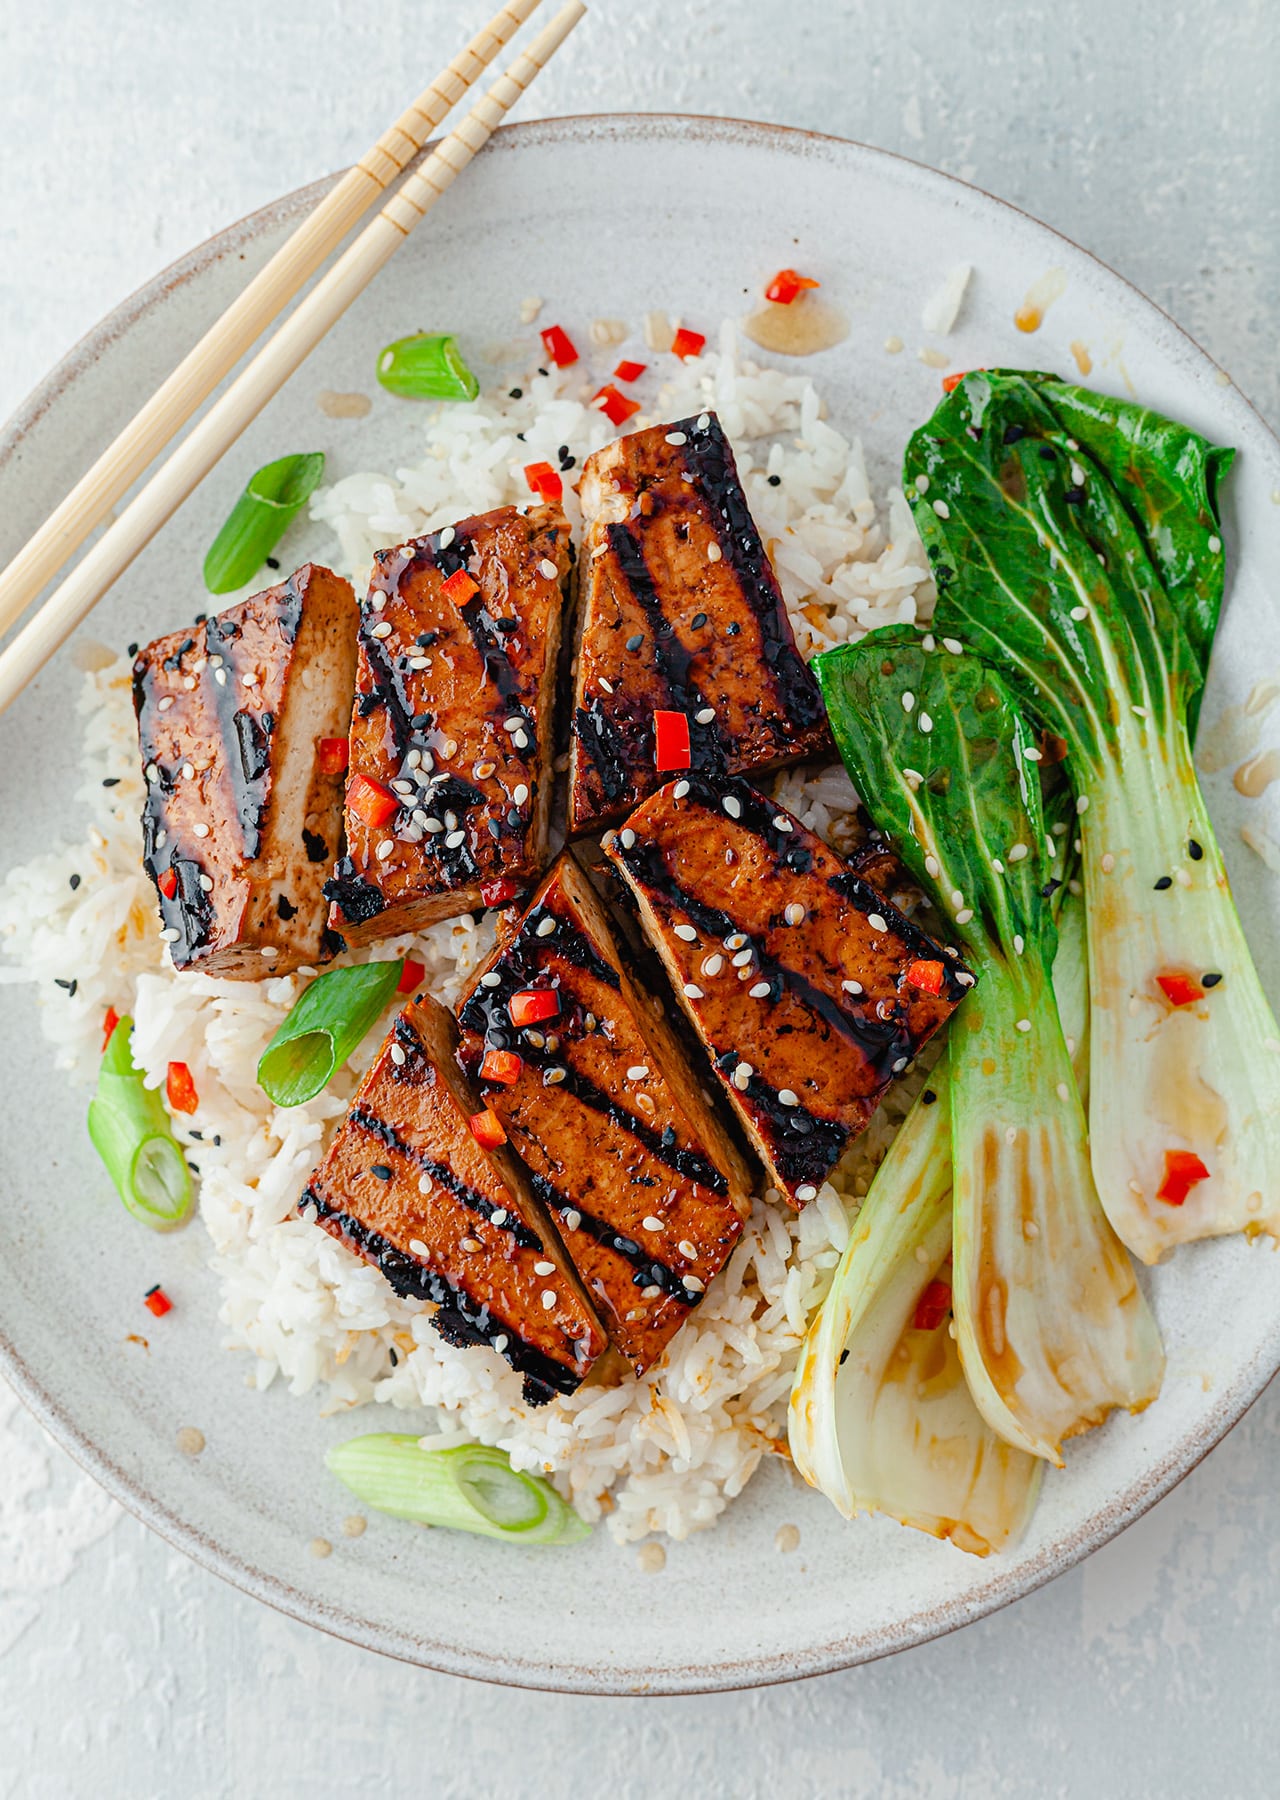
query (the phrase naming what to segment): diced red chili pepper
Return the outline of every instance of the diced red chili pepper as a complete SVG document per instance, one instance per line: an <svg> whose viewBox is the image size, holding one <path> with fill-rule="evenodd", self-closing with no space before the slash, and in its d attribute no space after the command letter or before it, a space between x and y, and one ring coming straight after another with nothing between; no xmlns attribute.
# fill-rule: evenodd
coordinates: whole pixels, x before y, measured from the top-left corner
<svg viewBox="0 0 1280 1800"><path fill-rule="evenodd" d="M563 496L563 482L560 474L546 461L524 467L525 479L532 492L538 495L546 502L559 502Z"/></svg>
<svg viewBox="0 0 1280 1800"><path fill-rule="evenodd" d="M156 1317L162 1317L172 1309L172 1303L161 1287L157 1285L147 1291L144 1297L144 1303L148 1311Z"/></svg>
<svg viewBox="0 0 1280 1800"><path fill-rule="evenodd" d="M533 1025L556 1016L560 1009L559 994L552 988L535 988L520 991L513 995L509 1003L509 1015L513 1024L522 1027Z"/></svg>
<svg viewBox="0 0 1280 1800"><path fill-rule="evenodd" d="M114 1007L109 1007L104 1017L103 1024L103 1032L102 1051L104 1055L115 1029L120 1021L120 1017Z"/></svg>
<svg viewBox="0 0 1280 1800"><path fill-rule="evenodd" d="M938 995L941 991L945 974L944 964L936 960L918 960L911 963L907 969L905 978L907 983L931 995Z"/></svg>
<svg viewBox="0 0 1280 1800"><path fill-rule="evenodd" d="M405 958L401 975L396 991L401 994L415 992L421 985L426 974L425 964L410 958Z"/></svg>
<svg viewBox="0 0 1280 1800"><path fill-rule="evenodd" d="M779 271L765 289L765 297L768 301L782 305L790 305L802 291L818 288L820 284L817 280L800 275L794 269L786 268Z"/></svg>
<svg viewBox="0 0 1280 1800"><path fill-rule="evenodd" d="M682 326L674 335L671 347L672 353L683 360L700 355L706 343L706 336Z"/></svg>
<svg viewBox="0 0 1280 1800"><path fill-rule="evenodd" d="M605 414L612 424L619 427L640 410L640 403L624 395L611 384L606 384L593 398L592 405Z"/></svg>
<svg viewBox="0 0 1280 1800"><path fill-rule="evenodd" d="M441 586L441 595L458 608L465 606L480 590L478 584L466 569L458 569L444 580Z"/></svg>
<svg viewBox="0 0 1280 1800"><path fill-rule="evenodd" d="M1200 1157L1193 1152L1178 1150L1166 1150L1164 1160L1165 1165L1163 1179L1157 1191L1157 1198L1171 1205L1178 1206L1183 1204L1189 1191L1196 1185L1209 1178L1210 1172Z"/></svg>
<svg viewBox="0 0 1280 1800"><path fill-rule="evenodd" d="M346 805L373 830L386 824L400 808L399 798L381 783L362 774L358 774L349 785L346 794Z"/></svg>
<svg viewBox="0 0 1280 1800"><path fill-rule="evenodd" d="M168 899L173 899L177 891L178 879L176 870L170 866L158 878L157 885L161 893Z"/></svg>
<svg viewBox="0 0 1280 1800"><path fill-rule="evenodd" d="M946 375L942 379L942 388L944 393L951 394L965 378L968 371L961 371Z"/></svg>
<svg viewBox="0 0 1280 1800"><path fill-rule="evenodd" d="M172 1111L187 1114L195 1113L198 1105L198 1095L189 1067L183 1062L170 1062L167 1069L166 1088L168 1103Z"/></svg>
<svg viewBox="0 0 1280 1800"><path fill-rule="evenodd" d="M952 1288L946 1281L934 1280L928 1284L918 1300L913 1319L914 1328L918 1330L934 1330L940 1325L951 1309L952 1299Z"/></svg>
<svg viewBox="0 0 1280 1800"><path fill-rule="evenodd" d="M481 883L480 892L483 905L488 908L495 908L509 903L520 890L520 884L512 878L504 877Z"/></svg>
<svg viewBox="0 0 1280 1800"><path fill-rule="evenodd" d="M656 709L654 715L655 769L662 770L688 769L691 765L690 734L688 716L683 712Z"/></svg>
<svg viewBox="0 0 1280 1800"><path fill-rule="evenodd" d="M470 1130L477 1143L487 1150L494 1150L506 1143L507 1139L501 1123L492 1109L487 1108L483 1111L472 1116L469 1121Z"/></svg>
<svg viewBox="0 0 1280 1800"><path fill-rule="evenodd" d="M1172 1007L1180 1007L1194 1003L1204 997L1204 990L1198 980L1180 972L1168 972L1157 976L1155 980Z"/></svg>
<svg viewBox="0 0 1280 1800"><path fill-rule="evenodd" d="M512 1087L517 1082L523 1067L523 1060L516 1052L489 1048L480 1066L481 1079Z"/></svg>
<svg viewBox="0 0 1280 1800"><path fill-rule="evenodd" d="M626 382L633 382L639 379L645 372L647 365L637 362L623 359L616 367L613 373L615 379Z"/></svg>
<svg viewBox="0 0 1280 1800"><path fill-rule="evenodd" d="M348 738L342 738L322 738L317 741L317 763L321 772L327 774L345 773L349 765L350 748Z"/></svg>
<svg viewBox="0 0 1280 1800"><path fill-rule="evenodd" d="M578 353L572 341L559 325L553 325L541 331L540 335L549 360L558 367L569 367L578 360Z"/></svg>

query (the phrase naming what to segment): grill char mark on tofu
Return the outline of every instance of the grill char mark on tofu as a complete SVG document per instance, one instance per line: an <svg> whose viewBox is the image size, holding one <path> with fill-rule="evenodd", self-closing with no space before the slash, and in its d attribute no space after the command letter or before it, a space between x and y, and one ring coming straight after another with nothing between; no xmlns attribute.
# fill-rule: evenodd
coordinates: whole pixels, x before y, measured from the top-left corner
<svg viewBox="0 0 1280 1800"><path fill-rule="evenodd" d="M349 804L345 811L346 851L329 884L330 925L350 945L367 943L482 908L481 885L503 876L531 886L545 863L551 788L555 687L564 600L573 561L568 525L558 507L545 506L524 515L509 506L379 554L361 619L349 781L362 774L395 794L401 806L384 824L372 828ZM442 590L446 579L465 570L481 590L461 607Z"/></svg>
<svg viewBox="0 0 1280 1800"><path fill-rule="evenodd" d="M174 966L226 977L252 979L327 960L333 952L322 885L340 844L343 777L319 769L316 740L347 736L355 671L356 604L350 585L319 565L307 564L281 583L187 629L171 633L144 647L133 663L133 694L147 793L143 819L145 868L155 884Z"/></svg>
<svg viewBox="0 0 1280 1800"><path fill-rule="evenodd" d="M487 1344L524 1375L524 1398L535 1406L579 1386L608 1343L555 1231L519 1165L507 1152L482 1150L467 1122L480 1107L455 1058L456 1029L449 1013L424 996L401 1013L355 1096L350 1112L300 1201L300 1211L313 1207L318 1225L379 1268L399 1294L427 1299L438 1307L432 1322L446 1341L459 1346Z"/></svg>
<svg viewBox="0 0 1280 1800"><path fill-rule="evenodd" d="M606 851L633 894L644 926L735 1110L775 1185L797 1206L812 1198L855 1134L864 1128L887 1090L964 997L972 980L963 964L910 921L792 816L740 779L689 777L670 783L635 811L624 830L605 839ZM935 997L906 979L917 960L943 964L941 992Z"/></svg>
<svg viewBox="0 0 1280 1800"><path fill-rule="evenodd" d="M485 1083L485 1096L529 1170L614 1345L638 1375L655 1361L733 1249L748 1209L748 1176L738 1152L705 1101L657 1001L638 990L624 969L604 907L573 857L561 857L513 935L481 972L459 1010L464 1067L475 1075L487 1049L514 1050L522 1060L515 1084ZM514 1027L509 1012L512 996L531 987L556 991L557 1015L526 1030Z"/></svg>
<svg viewBox="0 0 1280 1800"><path fill-rule="evenodd" d="M570 830L579 835L623 816L665 780L655 766L654 709L684 712L688 719L693 769L749 774L831 752L821 693L796 646L780 589L749 510L728 442L714 414L708 413L618 439L586 459L580 491L584 514L569 800Z"/></svg>

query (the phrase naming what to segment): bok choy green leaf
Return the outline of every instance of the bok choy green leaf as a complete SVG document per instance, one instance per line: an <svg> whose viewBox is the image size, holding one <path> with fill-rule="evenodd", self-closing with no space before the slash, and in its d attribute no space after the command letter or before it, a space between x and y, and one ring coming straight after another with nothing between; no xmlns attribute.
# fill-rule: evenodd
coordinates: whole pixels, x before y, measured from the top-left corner
<svg viewBox="0 0 1280 1800"><path fill-rule="evenodd" d="M904 473L941 593L933 629L966 641L1004 670L1045 728L1062 742L1078 805L1088 917L1091 1003L1091 1149L1098 1191L1119 1236L1150 1263L1179 1242L1239 1230L1280 1232L1280 1034L1249 953L1191 759L1188 721L1200 693L1223 588L1216 488L1230 457L1182 427L1046 378L996 372L970 375L911 440Z"/></svg>
<svg viewBox="0 0 1280 1800"><path fill-rule="evenodd" d="M837 744L865 803L965 947L980 979L952 1022L950 1045L955 1317L960 1355L975 1403L994 1431L1029 1453L1060 1463L1062 1440L1099 1423L1116 1405L1139 1410L1155 1396L1164 1370L1158 1332L1127 1257L1101 1210L1091 1173L1086 1128L1050 977L1057 940L1048 897L1065 872L1062 839L1047 835L1036 766L1041 753L1009 686L975 656L925 646L912 629L889 628L820 656L815 663Z"/></svg>

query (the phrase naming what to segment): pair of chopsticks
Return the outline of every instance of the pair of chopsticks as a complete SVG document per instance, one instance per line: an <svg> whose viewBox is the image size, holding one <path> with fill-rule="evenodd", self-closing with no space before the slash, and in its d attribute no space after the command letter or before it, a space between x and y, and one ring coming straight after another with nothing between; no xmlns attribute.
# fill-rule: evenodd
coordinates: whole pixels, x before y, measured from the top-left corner
<svg viewBox="0 0 1280 1800"><path fill-rule="evenodd" d="M0 655L0 712L6 709L309 354L487 141L504 116L586 13L582 0L570 0L388 201ZM539 0L511 0L327 195L103 454L0 576L0 634L16 623L27 606L189 419L375 200L405 169L441 121L539 5Z"/></svg>

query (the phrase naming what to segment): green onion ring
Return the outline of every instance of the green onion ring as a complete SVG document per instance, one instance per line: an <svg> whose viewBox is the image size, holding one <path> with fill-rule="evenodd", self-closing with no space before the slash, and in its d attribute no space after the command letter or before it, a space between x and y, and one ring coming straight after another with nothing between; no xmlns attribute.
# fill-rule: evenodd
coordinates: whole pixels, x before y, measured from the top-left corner
<svg viewBox="0 0 1280 1800"><path fill-rule="evenodd" d="M140 1221L157 1230L170 1230L185 1219L192 1203L192 1185L185 1157L172 1132L169 1117L159 1091L145 1087L143 1074L133 1062L130 1043L133 1020L121 1017L111 1036L100 1068L97 1090L88 1112L88 1133L126 1208Z"/></svg>
<svg viewBox="0 0 1280 1800"><path fill-rule="evenodd" d="M397 989L403 971L403 958L332 969L311 982L293 1006L259 1060L258 1082L276 1106L300 1105L318 1095L372 1027Z"/></svg>
<svg viewBox="0 0 1280 1800"><path fill-rule="evenodd" d="M253 475L217 535L204 561L204 581L209 593L222 594L234 591L251 582L322 478L326 461L323 452L292 454L263 466Z"/></svg>
<svg viewBox="0 0 1280 1800"><path fill-rule="evenodd" d="M375 375L382 387L397 396L415 399L474 400L479 392L479 383L463 358L452 335L417 334L392 342L379 353Z"/></svg>

